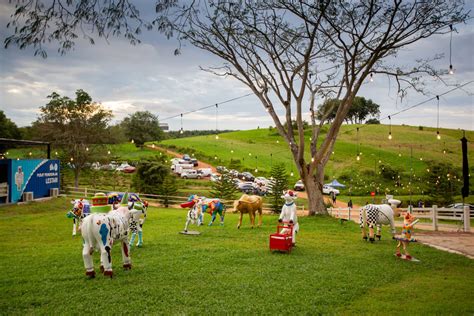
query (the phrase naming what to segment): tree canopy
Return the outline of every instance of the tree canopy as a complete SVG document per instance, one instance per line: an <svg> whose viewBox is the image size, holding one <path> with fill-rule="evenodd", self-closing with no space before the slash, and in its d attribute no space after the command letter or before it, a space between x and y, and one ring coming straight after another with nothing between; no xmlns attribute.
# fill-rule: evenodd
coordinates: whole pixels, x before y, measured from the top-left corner
<svg viewBox="0 0 474 316"><path fill-rule="evenodd" d="M363 97L355 96L349 111L346 116L344 120L348 123L355 124L362 124L364 120L370 117L373 119L378 119L380 114L380 105L377 104L370 99L366 99ZM326 99L324 103L319 107L317 114L317 120L326 120L326 122L331 122L335 119L338 109L341 104L342 100L334 99Z"/></svg>
<svg viewBox="0 0 474 316"><path fill-rule="evenodd" d="M136 146L139 147L143 146L144 143L148 141L158 141L163 139L164 135L163 131L159 128L159 122L157 117L148 111L137 111L124 119L121 124L123 126L125 134L129 139L130 141L133 140Z"/></svg>
<svg viewBox="0 0 474 316"><path fill-rule="evenodd" d="M0 138L19 139L21 139L21 134L19 129L16 124L7 117L6 116L3 110L0 110Z"/></svg>
<svg viewBox="0 0 474 316"><path fill-rule="evenodd" d="M71 99L66 96L62 96L55 92L48 96L49 102L40 108L41 113L38 119L33 123L33 127L37 136L41 139L48 141L61 148L74 170L75 176L75 185L77 186L80 172L86 164L94 158L94 153L100 144L108 142L107 135L107 127L112 117L111 111L104 109L100 104L93 102L89 94L82 89L77 90L75 99Z"/></svg>

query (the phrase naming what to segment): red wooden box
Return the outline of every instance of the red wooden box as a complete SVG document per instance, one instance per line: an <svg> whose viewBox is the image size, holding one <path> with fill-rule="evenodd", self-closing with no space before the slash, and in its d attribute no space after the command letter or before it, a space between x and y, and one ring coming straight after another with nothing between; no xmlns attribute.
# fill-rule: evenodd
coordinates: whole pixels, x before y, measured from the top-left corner
<svg viewBox="0 0 474 316"><path fill-rule="evenodd" d="M277 233L273 234L270 235L270 251L274 251L291 252L292 246L292 236L293 226L291 225L278 225L277 228ZM283 234L281 233L282 229L287 229L287 232Z"/></svg>

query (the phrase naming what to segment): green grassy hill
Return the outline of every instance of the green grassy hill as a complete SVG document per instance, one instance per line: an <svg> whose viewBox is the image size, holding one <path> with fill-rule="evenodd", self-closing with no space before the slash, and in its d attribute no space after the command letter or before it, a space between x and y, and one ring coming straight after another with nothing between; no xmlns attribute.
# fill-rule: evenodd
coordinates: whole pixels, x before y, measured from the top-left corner
<svg viewBox="0 0 474 316"><path fill-rule="evenodd" d="M326 181L334 178L341 179L346 183L352 182L353 187L368 193L378 186L378 191L397 190L390 186L390 181L377 180L377 176L382 168L392 168L400 175L403 183L413 182L412 191L422 194L425 186L430 185L422 180L428 165L433 161L447 162L460 169L462 163L461 144L462 130L441 129L442 140L436 140L436 130L432 128L407 126L392 126L393 140L388 140L389 127L385 125L344 125L341 129L332 156L326 167ZM258 171L255 175L268 175L272 165L276 163L283 163L286 167L289 175L293 171L292 182L297 180L296 170L287 145L279 135L275 129L258 129L220 134L218 140L212 135L166 140L159 144L182 153L193 154L200 159L215 165L230 165L231 159L240 161L241 170ZM474 139L474 131L469 131L465 133L468 139ZM361 154L360 162L356 160L358 148L358 141ZM308 149L310 134L307 130L306 140ZM474 157L470 155L470 166L474 165ZM408 190L400 188L400 194L406 194ZM474 145L470 143L469 148L470 153L474 149ZM365 179L370 179L369 183L364 183ZM358 138L356 127L359 127Z"/></svg>

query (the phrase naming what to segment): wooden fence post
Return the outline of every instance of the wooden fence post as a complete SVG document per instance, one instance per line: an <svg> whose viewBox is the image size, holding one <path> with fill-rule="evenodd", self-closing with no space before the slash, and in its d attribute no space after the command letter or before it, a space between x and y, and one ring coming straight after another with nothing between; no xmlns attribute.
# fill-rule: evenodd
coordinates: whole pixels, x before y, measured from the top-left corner
<svg viewBox="0 0 474 316"><path fill-rule="evenodd" d="M463 213L464 225L464 232L470 232L470 208L468 205L464 205Z"/></svg>
<svg viewBox="0 0 474 316"><path fill-rule="evenodd" d="M351 219L351 209L349 206L348 211L348 221L352 220Z"/></svg>
<svg viewBox="0 0 474 316"><path fill-rule="evenodd" d="M437 205L433 205L432 208L432 222L433 230L436 231L438 230L437 213Z"/></svg>

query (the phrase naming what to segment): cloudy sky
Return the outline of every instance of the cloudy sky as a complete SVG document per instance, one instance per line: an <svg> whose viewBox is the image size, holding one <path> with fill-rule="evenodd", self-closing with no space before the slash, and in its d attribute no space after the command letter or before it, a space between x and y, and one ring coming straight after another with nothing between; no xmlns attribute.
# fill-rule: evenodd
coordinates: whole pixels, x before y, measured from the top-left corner
<svg viewBox="0 0 474 316"><path fill-rule="evenodd" d="M113 111L114 121L118 122L126 116L136 111L148 110L170 125L171 130L177 130L182 126L179 118L164 120L171 116L248 94L250 90L234 79L217 77L199 70L199 66L214 66L220 63L207 53L188 46L183 49L181 55L174 57L175 41L166 39L156 32L146 32L140 45L132 46L125 40L114 38L106 42L98 38L93 46L79 39L74 50L62 56L56 52L57 46L51 45L48 50L48 58L34 57L31 49L21 51L12 45L9 49L0 48L0 109L19 126L29 126L38 116L39 108L48 102L46 97L54 91L72 98L77 89L85 90L97 101ZM381 105L382 118L424 101L433 96L451 90L453 85L466 83L474 79L474 22L472 18L467 25L457 26L458 33L453 34L453 48L452 61L457 73L453 76L446 75L443 82L428 79L427 84L428 96L411 92L402 102L396 98L396 86L382 77L375 77L373 82L367 82L358 93ZM255 96L251 95L219 106L217 123L219 129L249 129L274 125ZM440 98L440 127L474 130L474 82ZM400 53L396 61L408 65L418 58L429 57L437 53L444 53L445 57L434 64L441 69L447 69L449 65L449 35L434 37L415 44ZM436 126L437 116L436 102L432 101L392 117L392 124ZM216 129L216 110L212 108L183 116L183 128L188 129ZM6 28L13 6L2 2L0 6L0 33L2 41L13 32Z"/></svg>

